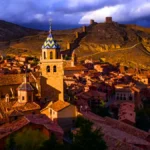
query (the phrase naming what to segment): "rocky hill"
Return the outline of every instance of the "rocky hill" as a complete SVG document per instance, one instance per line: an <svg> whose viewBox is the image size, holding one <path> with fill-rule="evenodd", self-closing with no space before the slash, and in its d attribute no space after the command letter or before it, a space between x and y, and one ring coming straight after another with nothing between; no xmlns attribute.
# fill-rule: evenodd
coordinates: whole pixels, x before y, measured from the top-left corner
<svg viewBox="0 0 150 150"><path fill-rule="evenodd" d="M40 31L27 28L23 27L20 26L15 24L0 20L0 41L5 41L17 39L25 36L37 34L39 31L40 33Z"/></svg>
<svg viewBox="0 0 150 150"><path fill-rule="evenodd" d="M103 58L107 61L114 63L118 62L124 65L131 64L135 66L141 66L150 67L150 36L149 32L145 32L142 30L128 26L129 25L123 25L116 23L99 23L94 25L90 25L86 35L80 42L79 46L76 50L77 55L80 56L80 60L82 60L86 58L97 58L95 59Z"/></svg>
<svg viewBox="0 0 150 150"><path fill-rule="evenodd" d="M64 51L68 49L68 43L70 43L71 51L75 50L76 53L80 60L84 60L86 58L97 58L95 59L103 58L107 61L114 63L118 62L124 64L130 64L139 65L143 66L150 67L150 34L148 28L144 30L144 28L132 25L124 25L113 22L111 23L96 23L92 24L86 27L86 33L84 29L85 28L81 28L69 30L65 30L53 31L53 35ZM49 32L41 32L29 29L24 28L10 23L11 24L4 22L0 24L0 30L3 30L0 33L0 49L3 54L14 54L31 55L35 55L39 57L41 53L41 47L45 40Z"/></svg>

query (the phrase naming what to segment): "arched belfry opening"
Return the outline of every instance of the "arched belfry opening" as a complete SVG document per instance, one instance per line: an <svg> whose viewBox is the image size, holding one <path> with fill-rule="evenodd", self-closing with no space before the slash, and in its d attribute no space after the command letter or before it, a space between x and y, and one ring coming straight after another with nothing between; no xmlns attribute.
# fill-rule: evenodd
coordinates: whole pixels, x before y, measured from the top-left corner
<svg viewBox="0 0 150 150"><path fill-rule="evenodd" d="M57 67L55 66L53 66L53 72L57 72Z"/></svg>
<svg viewBox="0 0 150 150"><path fill-rule="evenodd" d="M50 72L50 66L47 66L46 69L47 72Z"/></svg>

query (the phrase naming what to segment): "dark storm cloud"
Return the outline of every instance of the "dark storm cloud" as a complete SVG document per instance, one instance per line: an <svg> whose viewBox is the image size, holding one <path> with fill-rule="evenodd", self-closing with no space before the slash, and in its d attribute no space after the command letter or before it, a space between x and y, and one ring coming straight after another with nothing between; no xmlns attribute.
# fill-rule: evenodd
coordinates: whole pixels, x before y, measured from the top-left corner
<svg viewBox="0 0 150 150"><path fill-rule="evenodd" d="M99 22L104 21L105 16L111 16L113 17L115 21L122 22L134 22L139 24L139 23L143 22L144 25L149 23L150 21L148 16L150 15L150 0L0 0L0 19L4 20L21 24L48 24L49 19L52 18L53 22L58 25L63 24L85 24L89 23L89 19L94 19Z"/></svg>
<svg viewBox="0 0 150 150"><path fill-rule="evenodd" d="M69 14L73 13L86 12L102 8L105 6L113 6L117 4L120 4L127 3L131 0L106 0L108 1L104 0L73 0L75 1L68 0L68 1L66 0L66 3L64 3L60 6L61 5L56 5L54 8L55 11L59 11L60 12Z"/></svg>

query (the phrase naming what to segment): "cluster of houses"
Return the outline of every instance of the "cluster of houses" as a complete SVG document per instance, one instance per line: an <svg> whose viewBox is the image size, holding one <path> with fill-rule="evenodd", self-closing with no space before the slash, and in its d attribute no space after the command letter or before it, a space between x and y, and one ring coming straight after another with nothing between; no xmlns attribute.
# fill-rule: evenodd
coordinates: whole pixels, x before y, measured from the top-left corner
<svg viewBox="0 0 150 150"><path fill-rule="evenodd" d="M140 109L144 107L143 102L150 99L150 72L142 72L138 73L127 71L121 71L119 67L106 63L98 62L100 61L87 60L82 64L78 64L75 53L72 54L72 59L68 61L64 60L62 55L60 55L60 48L53 38L51 29L50 32L42 48L42 56L40 60L40 65L39 70L32 70L32 67L25 68L25 72L21 72L16 74L1 74L0 79L0 149L4 149L6 140L11 134L20 132L25 128L34 130L37 129L43 134L50 137L53 132L62 143L64 137L64 133L70 131L74 125L75 120L79 114L80 115L94 123L93 128L101 128L109 150L115 149L126 150L146 150L150 149L150 133L136 128L134 127L136 114L135 113L135 107ZM100 116L93 113L92 110L98 108L100 105L104 107L113 108L118 108L118 118L103 117ZM0 64L2 68L6 66L9 68L13 68L15 63L16 62L25 67L27 60L19 57L20 58L15 58L14 62L4 62ZM30 68L30 72L26 72L26 70Z"/></svg>
<svg viewBox="0 0 150 150"><path fill-rule="evenodd" d="M10 57L1 57L4 59L1 59L0 64L0 75L9 74L17 74L24 73L26 70L34 72L39 72L40 67L35 63L39 60L37 58L25 56L18 56L14 57L8 56Z"/></svg>

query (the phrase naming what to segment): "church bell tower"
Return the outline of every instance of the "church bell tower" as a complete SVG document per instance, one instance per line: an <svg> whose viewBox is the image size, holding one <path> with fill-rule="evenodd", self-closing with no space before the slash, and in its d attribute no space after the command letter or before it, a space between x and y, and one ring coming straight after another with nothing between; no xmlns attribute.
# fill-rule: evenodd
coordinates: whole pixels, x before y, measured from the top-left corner
<svg viewBox="0 0 150 150"><path fill-rule="evenodd" d="M42 51L41 64L41 73L42 71L41 80L41 96L43 100L50 101L64 100L64 80L63 82L64 74L63 59L60 54L60 46L57 44L52 35L52 33L51 24L50 27L49 34L48 36L42 47Z"/></svg>

